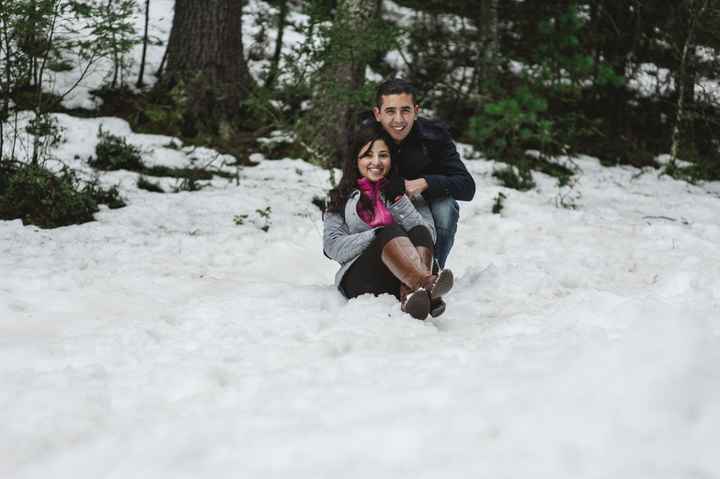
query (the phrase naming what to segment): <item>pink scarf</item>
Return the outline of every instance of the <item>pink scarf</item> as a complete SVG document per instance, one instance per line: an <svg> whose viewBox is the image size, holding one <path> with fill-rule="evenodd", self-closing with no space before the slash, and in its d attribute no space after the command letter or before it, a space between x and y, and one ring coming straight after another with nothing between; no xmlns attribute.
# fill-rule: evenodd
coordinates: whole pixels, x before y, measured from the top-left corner
<svg viewBox="0 0 720 479"><path fill-rule="evenodd" d="M359 178L357 183L362 195L369 199L373 207L373 211L367 211L359 201L357 207L357 212L361 219L371 227L387 226L394 223L392 215L385 206L380 193L381 185L387 180L383 179L377 182L372 182L366 178Z"/></svg>

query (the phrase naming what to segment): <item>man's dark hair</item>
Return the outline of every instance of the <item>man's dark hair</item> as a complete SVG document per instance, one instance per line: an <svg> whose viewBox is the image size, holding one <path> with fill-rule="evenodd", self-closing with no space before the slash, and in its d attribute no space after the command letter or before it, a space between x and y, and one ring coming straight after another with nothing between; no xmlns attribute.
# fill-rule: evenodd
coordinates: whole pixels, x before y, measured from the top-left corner
<svg viewBox="0 0 720 479"><path fill-rule="evenodd" d="M376 94L376 106L381 109L382 103L382 96L401 94L407 94L412 95L413 103L417 104L417 91L410 81L398 78L393 78L395 79L386 80L377 87Z"/></svg>

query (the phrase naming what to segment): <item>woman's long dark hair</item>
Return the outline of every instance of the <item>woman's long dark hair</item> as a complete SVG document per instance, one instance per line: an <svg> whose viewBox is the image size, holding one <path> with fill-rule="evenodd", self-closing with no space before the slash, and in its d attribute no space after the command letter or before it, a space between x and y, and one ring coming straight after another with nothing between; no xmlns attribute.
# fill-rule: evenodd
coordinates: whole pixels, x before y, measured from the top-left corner
<svg viewBox="0 0 720 479"><path fill-rule="evenodd" d="M369 121L360 125L354 132L349 155L345 158L341 180L337 186L329 192L329 200L326 212L341 212L353 190L357 189L357 181L361 176L357 164L358 157L362 148L369 143L371 149L373 143L378 140L383 140L389 147L391 143L391 139L380 124L374 121ZM374 206L361 195L361 202L367 210L372 211ZM394 164L391 161L391 172L395 170Z"/></svg>

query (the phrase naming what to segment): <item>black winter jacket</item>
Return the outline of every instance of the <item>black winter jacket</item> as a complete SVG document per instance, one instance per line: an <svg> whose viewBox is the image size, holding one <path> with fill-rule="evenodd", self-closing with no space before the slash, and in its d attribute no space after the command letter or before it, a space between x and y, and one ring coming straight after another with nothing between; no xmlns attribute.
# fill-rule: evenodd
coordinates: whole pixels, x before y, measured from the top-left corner
<svg viewBox="0 0 720 479"><path fill-rule="evenodd" d="M399 165L400 174L407 179L425 178L429 187L422 195L428 200L439 197L450 196L457 200L464 201L469 201L473 199L475 192L475 183L462 161L454 143L447 128L440 122L423 118L417 118L410 133L401 143L390 145L392 161Z"/></svg>

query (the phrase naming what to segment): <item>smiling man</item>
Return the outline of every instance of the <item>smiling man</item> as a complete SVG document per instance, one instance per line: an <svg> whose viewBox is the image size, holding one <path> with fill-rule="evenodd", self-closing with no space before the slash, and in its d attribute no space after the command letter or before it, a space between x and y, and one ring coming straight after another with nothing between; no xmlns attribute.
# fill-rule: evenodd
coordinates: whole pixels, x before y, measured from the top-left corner
<svg viewBox="0 0 720 479"><path fill-rule="evenodd" d="M375 118L389 134L394 143L390 145L392 161L399 166L400 173L405 180L406 193L411 197L421 195L429 205L432 212L437 234L435 253L439 266L443 268L453 244L459 216L459 206L456 200L469 201L474 197L475 183L462 162L452 139L447 129L442 123L419 117L420 108L416 101L416 90L410 82L400 79L392 79L380 84L376 93L376 105L373 110Z"/></svg>

